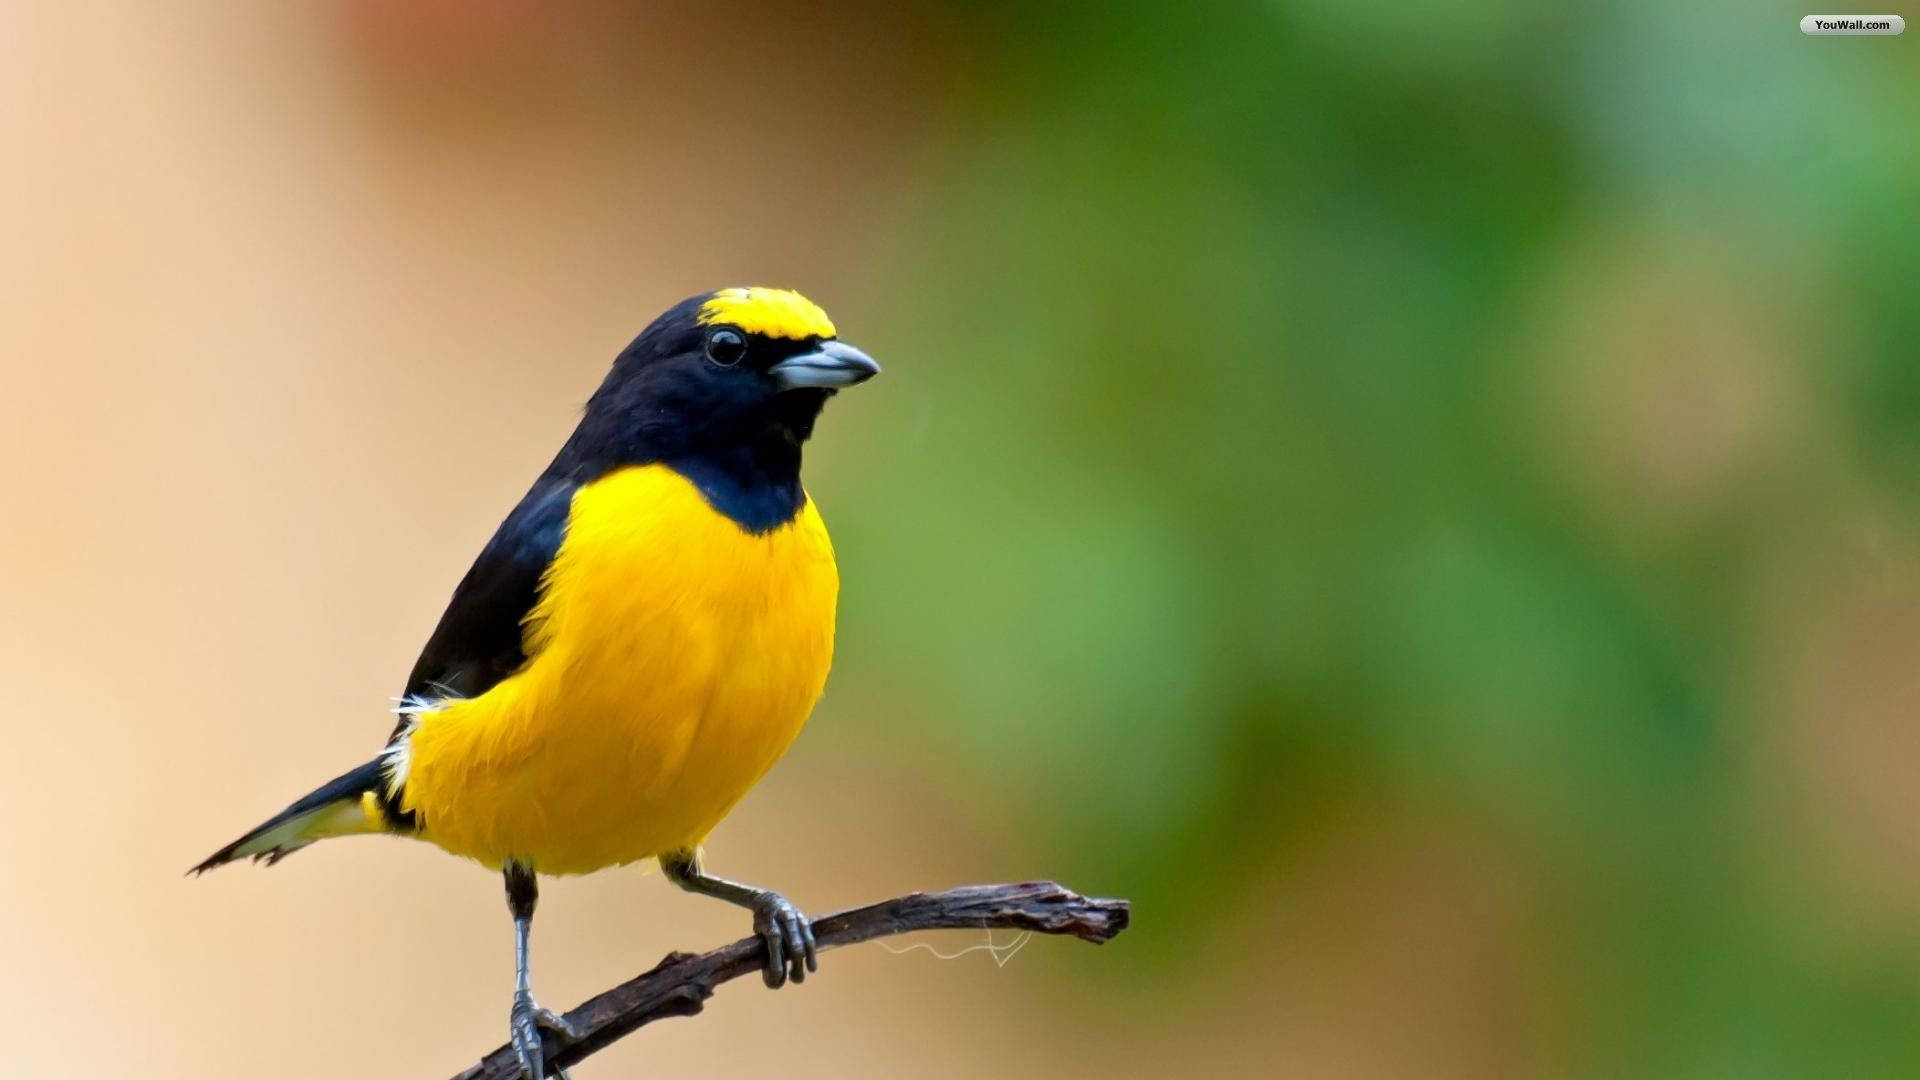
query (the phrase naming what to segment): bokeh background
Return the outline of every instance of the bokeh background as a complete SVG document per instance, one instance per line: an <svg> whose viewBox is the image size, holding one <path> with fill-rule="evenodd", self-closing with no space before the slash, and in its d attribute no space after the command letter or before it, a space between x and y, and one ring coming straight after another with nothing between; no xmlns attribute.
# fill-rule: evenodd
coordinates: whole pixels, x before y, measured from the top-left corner
<svg viewBox="0 0 1920 1080"><path fill-rule="evenodd" d="M1136 928L1105 949L1041 939L1010 958L841 950L798 992L729 985L700 1019L656 1025L578 1068L576 1076L1858 1077L1920 1070L1920 39L1805 39L1798 7L1639 0L1557 7L1496 0L1432 3L694 5L427 0L53 4L0 7L0 486L0 925L7 927L0 1030L9 1076L421 1078L449 1074L504 1038L511 940L497 881L472 865L386 839L327 844L275 868L181 877L206 852L379 745L398 684L465 564L563 436L610 357L660 308L708 287L761 282L805 290L889 370L831 406L808 464L844 566L840 664L814 725L709 845L716 869L782 887L816 913L914 888L1040 876L1136 901ZM658 959L740 936L745 920L634 868L548 886L536 938L537 990L563 1008Z"/></svg>

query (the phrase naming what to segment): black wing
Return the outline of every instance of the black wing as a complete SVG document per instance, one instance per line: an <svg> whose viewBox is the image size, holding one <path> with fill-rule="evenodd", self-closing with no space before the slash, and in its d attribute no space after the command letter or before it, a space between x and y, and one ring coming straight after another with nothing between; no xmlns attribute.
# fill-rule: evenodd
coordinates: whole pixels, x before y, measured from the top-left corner
<svg viewBox="0 0 1920 1080"><path fill-rule="evenodd" d="M523 622L536 602L542 577L561 545L576 484L572 480L544 478L531 489L500 526L456 588L445 611L409 676L403 699L404 703L452 696L477 697L521 667L528 660L523 648ZM395 737L407 726L404 717Z"/></svg>

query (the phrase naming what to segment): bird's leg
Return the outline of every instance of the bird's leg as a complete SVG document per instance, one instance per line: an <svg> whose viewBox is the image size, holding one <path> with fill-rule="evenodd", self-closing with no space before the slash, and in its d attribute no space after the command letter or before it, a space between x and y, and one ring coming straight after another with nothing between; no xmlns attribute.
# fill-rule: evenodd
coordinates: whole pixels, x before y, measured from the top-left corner
<svg viewBox="0 0 1920 1080"><path fill-rule="evenodd" d="M753 911L754 929L766 942L768 955L762 978L770 988L779 988L790 978L796 983L804 981L807 973L817 970L817 951L814 934L808 919L784 897L775 891L743 884L708 874L702 867L699 853L697 849L659 857L662 870L668 879L685 890L716 898Z"/></svg>
<svg viewBox="0 0 1920 1080"><path fill-rule="evenodd" d="M545 1080L546 1069L540 1029L545 1028L571 1038L578 1038L578 1032L562 1016L535 1003L530 988L529 942L531 921L537 901L537 884L533 870L523 864L509 861L503 869L509 906L515 924L515 990L510 1015L511 1041L529 1080ZM562 1080L569 1078L566 1069L557 1067L553 1071Z"/></svg>

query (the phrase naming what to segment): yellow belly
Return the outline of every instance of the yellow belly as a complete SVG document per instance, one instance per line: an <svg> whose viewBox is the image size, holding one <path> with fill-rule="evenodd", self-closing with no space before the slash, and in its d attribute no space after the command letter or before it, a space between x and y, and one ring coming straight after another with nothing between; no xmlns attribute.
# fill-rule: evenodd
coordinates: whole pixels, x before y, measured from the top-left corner
<svg viewBox="0 0 1920 1080"><path fill-rule="evenodd" d="M421 717L411 737L402 803L420 817L426 839L491 866L516 858L546 874L581 873L696 845L789 747L820 695L830 668L838 581L828 534L810 498L793 521L765 535L751 535L711 508L691 482L662 465L626 468L583 488L574 496L567 532L527 628L528 665L479 697L451 702Z"/></svg>

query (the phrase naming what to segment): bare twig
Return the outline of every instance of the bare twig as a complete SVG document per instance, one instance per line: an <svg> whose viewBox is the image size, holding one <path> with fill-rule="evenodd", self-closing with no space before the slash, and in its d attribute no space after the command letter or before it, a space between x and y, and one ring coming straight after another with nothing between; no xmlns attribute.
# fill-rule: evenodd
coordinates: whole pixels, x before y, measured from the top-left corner
<svg viewBox="0 0 1920 1080"><path fill-rule="evenodd" d="M820 950L921 930L1007 928L1076 937L1095 944L1106 942L1128 926L1130 909L1126 900L1086 898L1049 881L1029 883L967 886L937 893L916 893L816 919L813 926ZM766 947L759 937L750 937L704 954L671 953L656 968L594 997L566 1015L581 1036L570 1040L555 1032L544 1036L548 1069L574 1064L644 1025L664 1017L697 1015L720 983L762 970ZM523 1074L511 1046L503 1045L452 1080L521 1080Z"/></svg>

